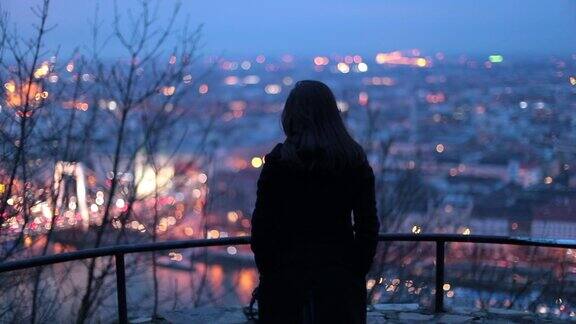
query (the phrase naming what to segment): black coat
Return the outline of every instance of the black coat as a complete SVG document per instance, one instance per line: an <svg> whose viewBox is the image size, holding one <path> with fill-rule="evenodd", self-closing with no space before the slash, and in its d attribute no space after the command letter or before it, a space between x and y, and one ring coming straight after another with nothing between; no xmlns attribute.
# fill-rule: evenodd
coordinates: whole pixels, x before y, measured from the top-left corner
<svg viewBox="0 0 576 324"><path fill-rule="evenodd" d="M337 174L323 174L298 168L281 160L281 144L278 144L266 157L258 182L256 205L252 217L252 248L260 275L259 301L259 316L264 323L300 323L313 312L314 323L365 323L366 298L365 277L371 265L375 252L379 227L377 216L374 186L374 174L368 162Z"/></svg>

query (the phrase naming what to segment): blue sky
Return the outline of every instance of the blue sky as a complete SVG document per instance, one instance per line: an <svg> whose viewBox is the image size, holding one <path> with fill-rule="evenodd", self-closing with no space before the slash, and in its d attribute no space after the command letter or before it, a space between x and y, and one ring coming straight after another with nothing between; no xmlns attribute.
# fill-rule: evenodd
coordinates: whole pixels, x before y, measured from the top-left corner
<svg viewBox="0 0 576 324"><path fill-rule="evenodd" d="M562 54L576 52L576 1L572 0L335 0L326 1L300 0L208 0L183 0L179 26L188 18L190 25L204 24L204 53L209 54L252 55L261 53L270 54L290 53L299 55L365 53L398 49L418 48L427 51L443 51L450 53ZM48 35L47 44L52 47L60 44L65 51L88 41L89 30L88 20L92 18L97 2L100 6L101 18L110 24L113 10L113 0L52 0L50 23L58 23L57 27ZM35 0L2 0L2 7L9 12L12 22L17 23L23 34L27 34L35 18L29 8L41 1ZM161 20L169 15L175 0L162 0L158 15ZM139 2L135 0L118 0L119 9L137 8ZM111 44L106 54L112 56L120 54L117 45Z"/></svg>

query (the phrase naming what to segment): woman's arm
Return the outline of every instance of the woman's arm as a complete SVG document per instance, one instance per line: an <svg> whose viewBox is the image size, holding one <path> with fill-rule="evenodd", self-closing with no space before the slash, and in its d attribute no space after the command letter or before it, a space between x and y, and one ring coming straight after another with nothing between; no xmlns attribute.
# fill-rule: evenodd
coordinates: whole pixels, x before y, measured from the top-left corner
<svg viewBox="0 0 576 324"><path fill-rule="evenodd" d="M275 216L273 209L276 204L275 186L273 176L273 163L267 161L263 166L257 185L257 197L254 210L252 215L251 226L251 248L254 254L257 267L261 275L266 272L272 267L275 250Z"/></svg>
<svg viewBox="0 0 576 324"><path fill-rule="evenodd" d="M358 191L356 194L353 208L355 240L355 255L358 257L357 262L358 271L365 275L369 270L372 264L378 241L378 234L380 225L378 221L375 194L375 181L373 171L367 161L361 171Z"/></svg>

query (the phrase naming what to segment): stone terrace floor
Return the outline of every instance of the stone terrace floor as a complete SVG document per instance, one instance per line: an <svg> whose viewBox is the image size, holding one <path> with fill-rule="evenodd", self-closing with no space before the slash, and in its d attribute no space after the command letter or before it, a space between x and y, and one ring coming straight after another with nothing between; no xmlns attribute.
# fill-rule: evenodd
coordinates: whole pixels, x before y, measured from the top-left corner
<svg viewBox="0 0 576 324"><path fill-rule="evenodd" d="M576 316L571 317L561 320L550 315L542 315L519 311L503 309L478 310L472 309L453 309L448 312L440 314L434 314L425 310L419 309L417 304L376 304L368 312L368 324L385 323L479 323L555 323L576 322ZM250 323L243 314L241 307L211 307L190 310L163 312L160 319L153 320L144 318L131 320L131 323L172 323L176 324L185 323L227 323L231 324Z"/></svg>

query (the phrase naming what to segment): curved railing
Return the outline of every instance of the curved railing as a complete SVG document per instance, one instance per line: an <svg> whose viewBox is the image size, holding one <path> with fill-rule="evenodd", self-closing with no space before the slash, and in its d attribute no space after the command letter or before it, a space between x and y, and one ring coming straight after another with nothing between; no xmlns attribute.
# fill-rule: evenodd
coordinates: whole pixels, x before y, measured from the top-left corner
<svg viewBox="0 0 576 324"><path fill-rule="evenodd" d="M89 249L52 255L42 256L19 260L0 263L0 273L78 260L109 256L115 256L119 323L127 323L126 283L124 257L127 254L191 248L209 247L231 245L241 245L250 243L250 237L232 237L213 239L202 239L121 245ZM407 242L435 242L436 246L435 300L435 312L443 312L443 301L444 295L443 291L445 260L445 242L462 242L492 244L499 244L557 248L576 248L576 240L537 239L525 237L514 237L479 235L437 234L379 234L379 241L384 242L402 241Z"/></svg>

